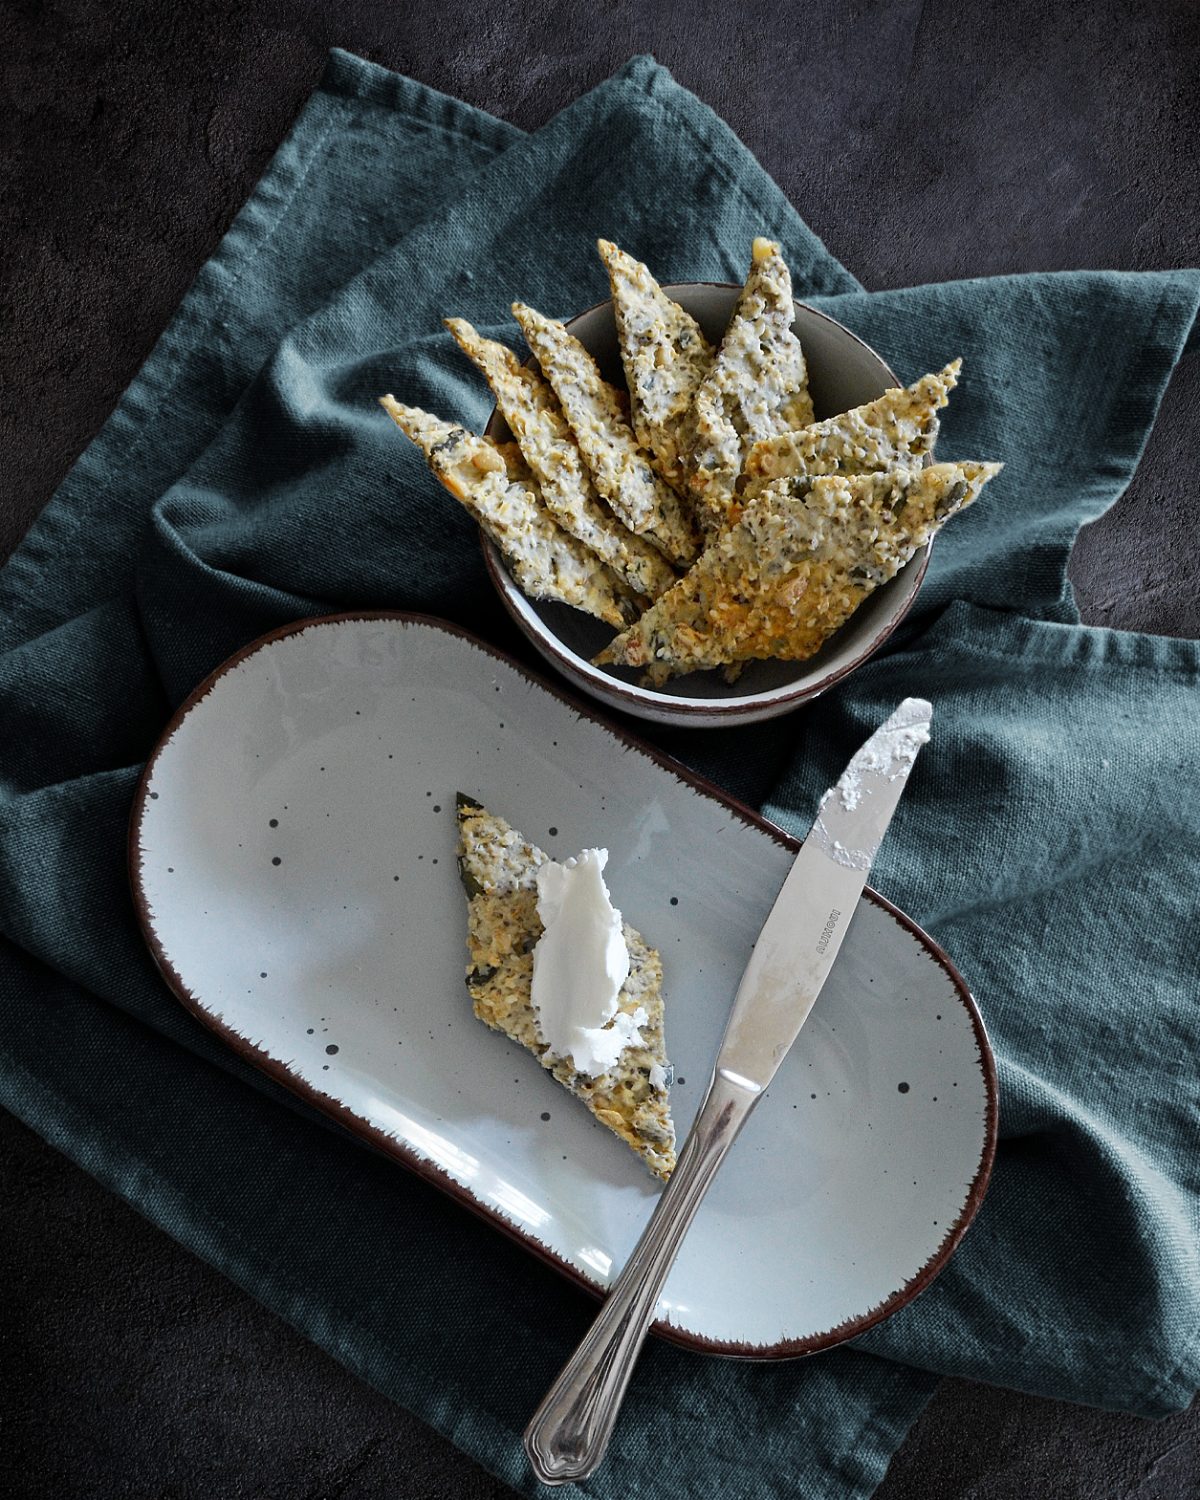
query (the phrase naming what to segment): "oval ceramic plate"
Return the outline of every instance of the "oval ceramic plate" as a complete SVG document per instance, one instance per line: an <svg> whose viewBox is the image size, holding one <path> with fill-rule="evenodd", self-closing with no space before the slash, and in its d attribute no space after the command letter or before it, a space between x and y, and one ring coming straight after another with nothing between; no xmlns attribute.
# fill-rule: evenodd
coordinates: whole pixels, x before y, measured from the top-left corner
<svg viewBox="0 0 1200 1500"><path fill-rule="evenodd" d="M732 686L717 671L690 673L654 690L640 686L636 669L594 667L591 660L613 636L610 627L566 605L529 599L516 587L495 545L483 537L483 549L490 575L511 617L541 655L576 687L609 706L654 722L709 728L762 721L789 711L824 692L875 653L910 610L927 569L932 543L927 544L894 578L870 595L816 655L804 662L762 661L749 663ZM883 359L852 332L826 314L797 303L793 327L805 351L811 393L818 420L849 410L902 383ZM663 288L696 319L714 346L720 342L741 289L733 284L689 283ZM597 360L605 377L623 388L625 384L611 302L604 302L571 319L567 326ZM509 440L511 432L495 410L485 430L494 440Z"/></svg>
<svg viewBox="0 0 1200 1500"><path fill-rule="evenodd" d="M605 1288L635 1242L660 1190L637 1159L520 1049L474 1020L465 987L465 899L456 872L455 792L470 793L560 859L589 846L607 846L613 900L664 957L668 1052L677 1070L672 1104L681 1141L701 1100L736 984L796 847L794 841L559 696L510 661L448 625L420 616L338 616L290 627L247 648L205 682L174 717L145 771L134 806L130 849L135 898L151 949L178 996L237 1050L360 1135L403 1160L586 1285ZM993 1065L980 1018L961 980L936 946L888 903L868 892L814 1013L706 1198L659 1303L659 1331L693 1347L760 1358L809 1353L856 1334L912 1298L943 1266L981 1200L991 1162L996 1112Z"/></svg>

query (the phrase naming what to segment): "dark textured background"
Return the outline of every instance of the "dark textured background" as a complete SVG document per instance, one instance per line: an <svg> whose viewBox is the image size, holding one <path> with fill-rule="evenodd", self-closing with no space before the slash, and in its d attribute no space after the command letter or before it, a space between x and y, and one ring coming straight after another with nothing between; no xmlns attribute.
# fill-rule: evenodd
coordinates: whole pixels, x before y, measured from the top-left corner
<svg viewBox="0 0 1200 1500"><path fill-rule="evenodd" d="M1138 269L1200 264L1200 4L1180 3L838 3L588 3L340 0L333 4L196 0L179 8L151 0L0 1L0 556L6 555L111 409L270 157L318 76L329 45L341 45L532 129L636 51L650 51L731 123L830 247L869 289L977 275L1083 266ZM8 1117L0 1114L0 1494L30 1500L221 1500L228 1496L485 1500L510 1493L141 1220ZM894 1462L878 1500L1193 1500L1200 1496L1200 1410L1154 1424L948 1381ZM1071 568L1086 620L1200 637L1200 550L1195 453L1200 443L1200 358L1188 357L1175 378L1135 483L1109 516L1082 536Z"/></svg>

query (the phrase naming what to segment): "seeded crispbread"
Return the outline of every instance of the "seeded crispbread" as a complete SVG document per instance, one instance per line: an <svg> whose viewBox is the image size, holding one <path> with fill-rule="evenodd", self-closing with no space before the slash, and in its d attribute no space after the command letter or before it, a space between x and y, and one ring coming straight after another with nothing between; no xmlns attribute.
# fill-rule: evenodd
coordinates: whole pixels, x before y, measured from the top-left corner
<svg viewBox="0 0 1200 1500"><path fill-rule="evenodd" d="M678 566L688 566L700 552L698 535L680 497L653 469L647 453L638 442L616 390L603 379L593 357L563 325L518 302L511 308L529 345L561 405L599 493L629 529L652 540L668 560Z"/></svg>
<svg viewBox="0 0 1200 1500"><path fill-rule="evenodd" d="M501 343L483 337L466 319L446 318L444 323L462 349L487 379L499 408L538 484L542 499L556 522L604 561L635 591L653 600L676 582L676 575L657 548L620 522L597 494L583 457L551 386L537 370L522 364L514 352Z"/></svg>
<svg viewBox="0 0 1200 1500"><path fill-rule="evenodd" d="M950 517L972 501L1001 465L964 462L871 474L804 477L776 481L754 499L736 522L722 531L690 572L596 658L597 663L647 668L648 679L659 683L682 673L753 659L803 660L813 655L876 587L890 579Z"/></svg>
<svg viewBox="0 0 1200 1500"><path fill-rule="evenodd" d="M898 467L918 467L932 451L938 434L937 412L946 405L962 366L957 358L939 372L927 374L908 388L891 388L872 401L831 418L757 442L747 455L737 497L744 506L769 484L781 478L803 475L872 472Z"/></svg>
<svg viewBox="0 0 1200 1500"><path fill-rule="evenodd" d="M665 1056L661 958L627 922L623 927L630 958L630 972L618 998L618 1010L631 1014L640 1008L648 1018L637 1027L645 1045L627 1045L613 1070L593 1079L577 1072L571 1060L555 1055L540 1038L531 992L534 947L544 928L537 912L536 873L550 857L473 799L458 795L459 869L468 900L468 987L478 1019L528 1049L555 1078L637 1154L657 1177L666 1180L675 1164L675 1133L669 1106L670 1066Z"/></svg>
<svg viewBox="0 0 1200 1500"><path fill-rule="evenodd" d="M657 472L677 491L687 494L686 455L693 396L713 365L715 354L695 319L665 293L647 267L612 243L601 238L597 246L609 276L621 354L631 401L632 424L639 442L646 449Z"/></svg>
<svg viewBox="0 0 1200 1500"><path fill-rule="evenodd" d="M536 485L515 444L502 446L421 410L403 405L387 394L380 402L404 433L421 448L434 475L459 500L499 548L521 589L530 597L566 603L619 628L637 615L638 607L619 579L591 552L559 526L546 509Z"/></svg>
<svg viewBox="0 0 1200 1500"><path fill-rule="evenodd" d="M813 410L808 390L806 365L800 342L792 328L795 314L790 275L778 244L760 237L753 242L751 268L711 370L695 392L687 479L702 529L711 538L725 522L747 451L754 443L812 422Z"/></svg>

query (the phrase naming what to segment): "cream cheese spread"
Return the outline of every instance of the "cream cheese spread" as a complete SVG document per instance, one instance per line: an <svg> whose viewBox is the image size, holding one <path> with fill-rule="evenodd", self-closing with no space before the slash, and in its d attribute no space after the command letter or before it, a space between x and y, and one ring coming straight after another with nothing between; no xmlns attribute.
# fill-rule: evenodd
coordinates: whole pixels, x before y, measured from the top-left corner
<svg viewBox="0 0 1200 1500"><path fill-rule="evenodd" d="M883 818L866 806L857 819L847 820L841 814L856 812L877 788L878 780L894 781L910 772L921 747L929 741L932 706L926 699L908 697L856 753L836 784L823 795L810 838L834 863L853 870L869 871L890 817L890 809ZM835 830L854 833L855 845L847 845L835 836Z"/></svg>
<svg viewBox="0 0 1200 1500"><path fill-rule="evenodd" d="M617 1011L618 997L631 969L620 912L614 908L602 875L608 859L607 849L588 849L567 862L548 861L537 870L538 914L545 928L534 949L531 998L542 1040L560 1057L570 1056L578 1073L597 1078L615 1066L627 1045L644 1045L639 1028L649 1019L641 1006L631 1013Z"/></svg>

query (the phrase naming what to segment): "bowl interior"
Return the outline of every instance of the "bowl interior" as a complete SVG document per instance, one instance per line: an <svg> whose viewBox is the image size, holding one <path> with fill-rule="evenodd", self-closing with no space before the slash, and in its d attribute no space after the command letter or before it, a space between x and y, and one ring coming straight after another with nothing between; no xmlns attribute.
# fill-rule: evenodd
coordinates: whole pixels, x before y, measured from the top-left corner
<svg viewBox="0 0 1200 1500"><path fill-rule="evenodd" d="M888 583L871 595L815 656L804 662L761 661L748 664L735 684L726 684L718 672L691 673L654 690L637 686L639 672L625 668L596 668L590 660L612 637L611 628L568 606L527 599L513 582L494 546L484 543L492 576L517 624L542 654L583 688L628 711L649 710L652 717L668 719L689 708L751 709L773 698L784 709L818 694L862 661L884 640L910 607L926 568L929 548L923 549ZM804 348L816 419L821 420L871 400L900 382L880 357L846 328L815 310L798 303L793 326ZM714 346L723 335L740 289L735 285L699 283L665 287L671 297L692 314ZM575 317L567 326L598 361L604 377L623 388L625 384L611 303L605 302ZM488 435L502 442L512 435L497 411L487 426Z"/></svg>

